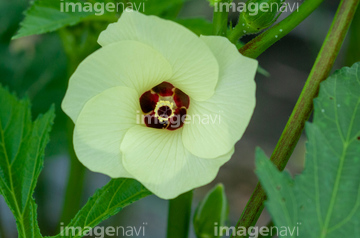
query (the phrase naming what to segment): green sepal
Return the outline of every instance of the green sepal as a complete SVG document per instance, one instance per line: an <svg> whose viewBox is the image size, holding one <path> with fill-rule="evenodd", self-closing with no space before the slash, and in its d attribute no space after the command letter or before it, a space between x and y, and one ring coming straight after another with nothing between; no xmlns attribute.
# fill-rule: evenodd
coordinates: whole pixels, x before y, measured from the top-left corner
<svg viewBox="0 0 360 238"><path fill-rule="evenodd" d="M228 219L229 208L226 196L224 187L222 184L218 184L211 190L208 193L205 197L199 204L197 208L195 213L193 222L195 231L197 238L215 238L220 236L213 231L217 227L223 226L227 223Z"/></svg>

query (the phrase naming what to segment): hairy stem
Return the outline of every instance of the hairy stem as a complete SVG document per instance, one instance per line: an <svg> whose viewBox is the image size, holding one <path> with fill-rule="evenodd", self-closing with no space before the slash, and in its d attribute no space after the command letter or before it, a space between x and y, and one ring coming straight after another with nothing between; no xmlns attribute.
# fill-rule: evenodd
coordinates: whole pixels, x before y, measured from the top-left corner
<svg viewBox="0 0 360 238"><path fill-rule="evenodd" d="M338 54L349 27L359 3L359 0L342 0L339 6L332 24L316 60L299 98L291 115L281 136L271 157L271 161L277 166L280 171L284 169L299 139L304 128L305 124L311 113L313 108L313 100L318 94L320 83L327 78ZM239 220L236 226L249 227L254 223L263 209L263 204L266 197L264 191L259 183L258 183Z"/></svg>
<svg viewBox="0 0 360 238"><path fill-rule="evenodd" d="M324 0L306 0L300 5L301 6L286 18L280 22L258 36L252 40L242 47L239 51L244 55L252 58L256 58L267 49L276 42L286 35L291 31L311 14Z"/></svg>
<svg viewBox="0 0 360 238"><path fill-rule="evenodd" d="M168 227L167 228L167 238L186 238L188 237L191 212L191 208L193 192L189 190L189 192L183 194L176 198L169 201Z"/></svg>

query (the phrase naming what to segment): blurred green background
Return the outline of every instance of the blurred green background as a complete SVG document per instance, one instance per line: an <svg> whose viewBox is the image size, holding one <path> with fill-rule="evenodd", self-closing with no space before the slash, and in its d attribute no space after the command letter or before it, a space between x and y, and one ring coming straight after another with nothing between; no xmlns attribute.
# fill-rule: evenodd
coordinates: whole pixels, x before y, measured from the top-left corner
<svg viewBox="0 0 360 238"><path fill-rule="evenodd" d="M78 50L78 61L100 46L95 43L98 32L105 28L107 24L90 25L83 23L78 26L61 31L62 41L58 33L27 37L11 41L11 37L15 34L29 4L28 0L0 0L0 83L21 97L28 96L32 101L33 117L48 110L51 104L56 105L56 118L51 137L51 141L47 148L44 168L40 176L35 195L38 206L39 224L43 235L53 235L59 232L59 228L70 165L69 150L69 120L61 110L60 105L68 83L68 72L74 69L69 64L76 65L76 62L69 62L64 49L64 43L70 52L73 40L86 42L83 50ZM260 65L270 73L269 78L260 74L256 75L257 89L257 106L252 120L244 136L236 145L236 151L232 159L222 167L214 182L195 191L193 205L194 209L206 192L219 182L224 183L230 206L230 224L235 225L257 182L254 172L254 152L256 146L260 146L270 155L285 125L329 28L339 1L326 0L314 13L287 36L270 48L258 58ZM147 222L145 237L157 238L166 236L167 202L154 196L150 196L126 208L117 215L106 221L101 225L126 226L140 226ZM334 69L360 61L360 11L358 11L344 45L336 62ZM78 191L70 196L70 203L79 199L82 206L96 189L106 184L109 178L86 170L83 192ZM201 17L211 20L213 12L206 0L188 0L181 9L178 18ZM1 196L0 199L0 237L5 238L17 237L15 222L13 217ZM293 174L299 173L303 167L306 137L302 136L287 167ZM260 217L259 224L266 224L270 219L266 212ZM76 202L66 214L76 214L78 206ZM234 25L237 19L237 13L230 13L230 19ZM255 36L246 36L243 40L248 41ZM278 20L285 18L289 13L284 13ZM65 34L75 35L74 39ZM82 173L77 176L81 181Z"/></svg>

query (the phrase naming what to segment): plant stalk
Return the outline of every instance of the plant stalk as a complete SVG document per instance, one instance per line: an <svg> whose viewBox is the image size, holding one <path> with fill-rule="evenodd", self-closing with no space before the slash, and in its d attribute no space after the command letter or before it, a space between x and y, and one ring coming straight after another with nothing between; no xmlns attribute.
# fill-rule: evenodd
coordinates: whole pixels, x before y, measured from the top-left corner
<svg viewBox="0 0 360 238"><path fill-rule="evenodd" d="M299 6L300 7L296 10L286 18L280 22L258 36L249 42L241 48L240 48L239 52L244 55L251 58L256 58L267 49L272 45L290 32L298 25L310 15L324 0L306 0Z"/></svg>
<svg viewBox="0 0 360 238"><path fill-rule="evenodd" d="M331 26L313 67L302 91L300 96L290 117L272 155L271 160L281 172L284 169L300 137L305 125L313 109L313 99L317 96L321 82L327 78L338 54L359 3L359 0L342 0L339 6ZM239 220L237 226L245 227L247 228L256 222L263 209L263 205L266 198L266 195L259 182L258 183Z"/></svg>
<svg viewBox="0 0 360 238"><path fill-rule="evenodd" d="M228 14L228 12L223 8L226 8L222 6L222 3L226 3L228 1L226 0L220 0L222 1L217 1L215 4L213 14L213 34L216 35L225 36L227 32Z"/></svg>
<svg viewBox="0 0 360 238"><path fill-rule="evenodd" d="M167 238L187 238L189 233L189 227L191 215L191 207L193 194L193 190L183 194L174 199L170 200L169 201L168 226L167 224Z"/></svg>

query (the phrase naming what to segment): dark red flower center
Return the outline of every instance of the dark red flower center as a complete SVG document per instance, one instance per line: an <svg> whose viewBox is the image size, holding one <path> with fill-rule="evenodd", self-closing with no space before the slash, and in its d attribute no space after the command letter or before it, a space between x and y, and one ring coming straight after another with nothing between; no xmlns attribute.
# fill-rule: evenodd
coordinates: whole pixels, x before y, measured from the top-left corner
<svg viewBox="0 0 360 238"><path fill-rule="evenodd" d="M162 129L175 130L182 127L186 118L186 110L189 108L190 102L188 95L187 95L179 89L174 87L173 85L167 82L163 82L150 90L142 94L140 98L140 104L142 111L144 114L144 122L146 126L158 129Z"/></svg>

